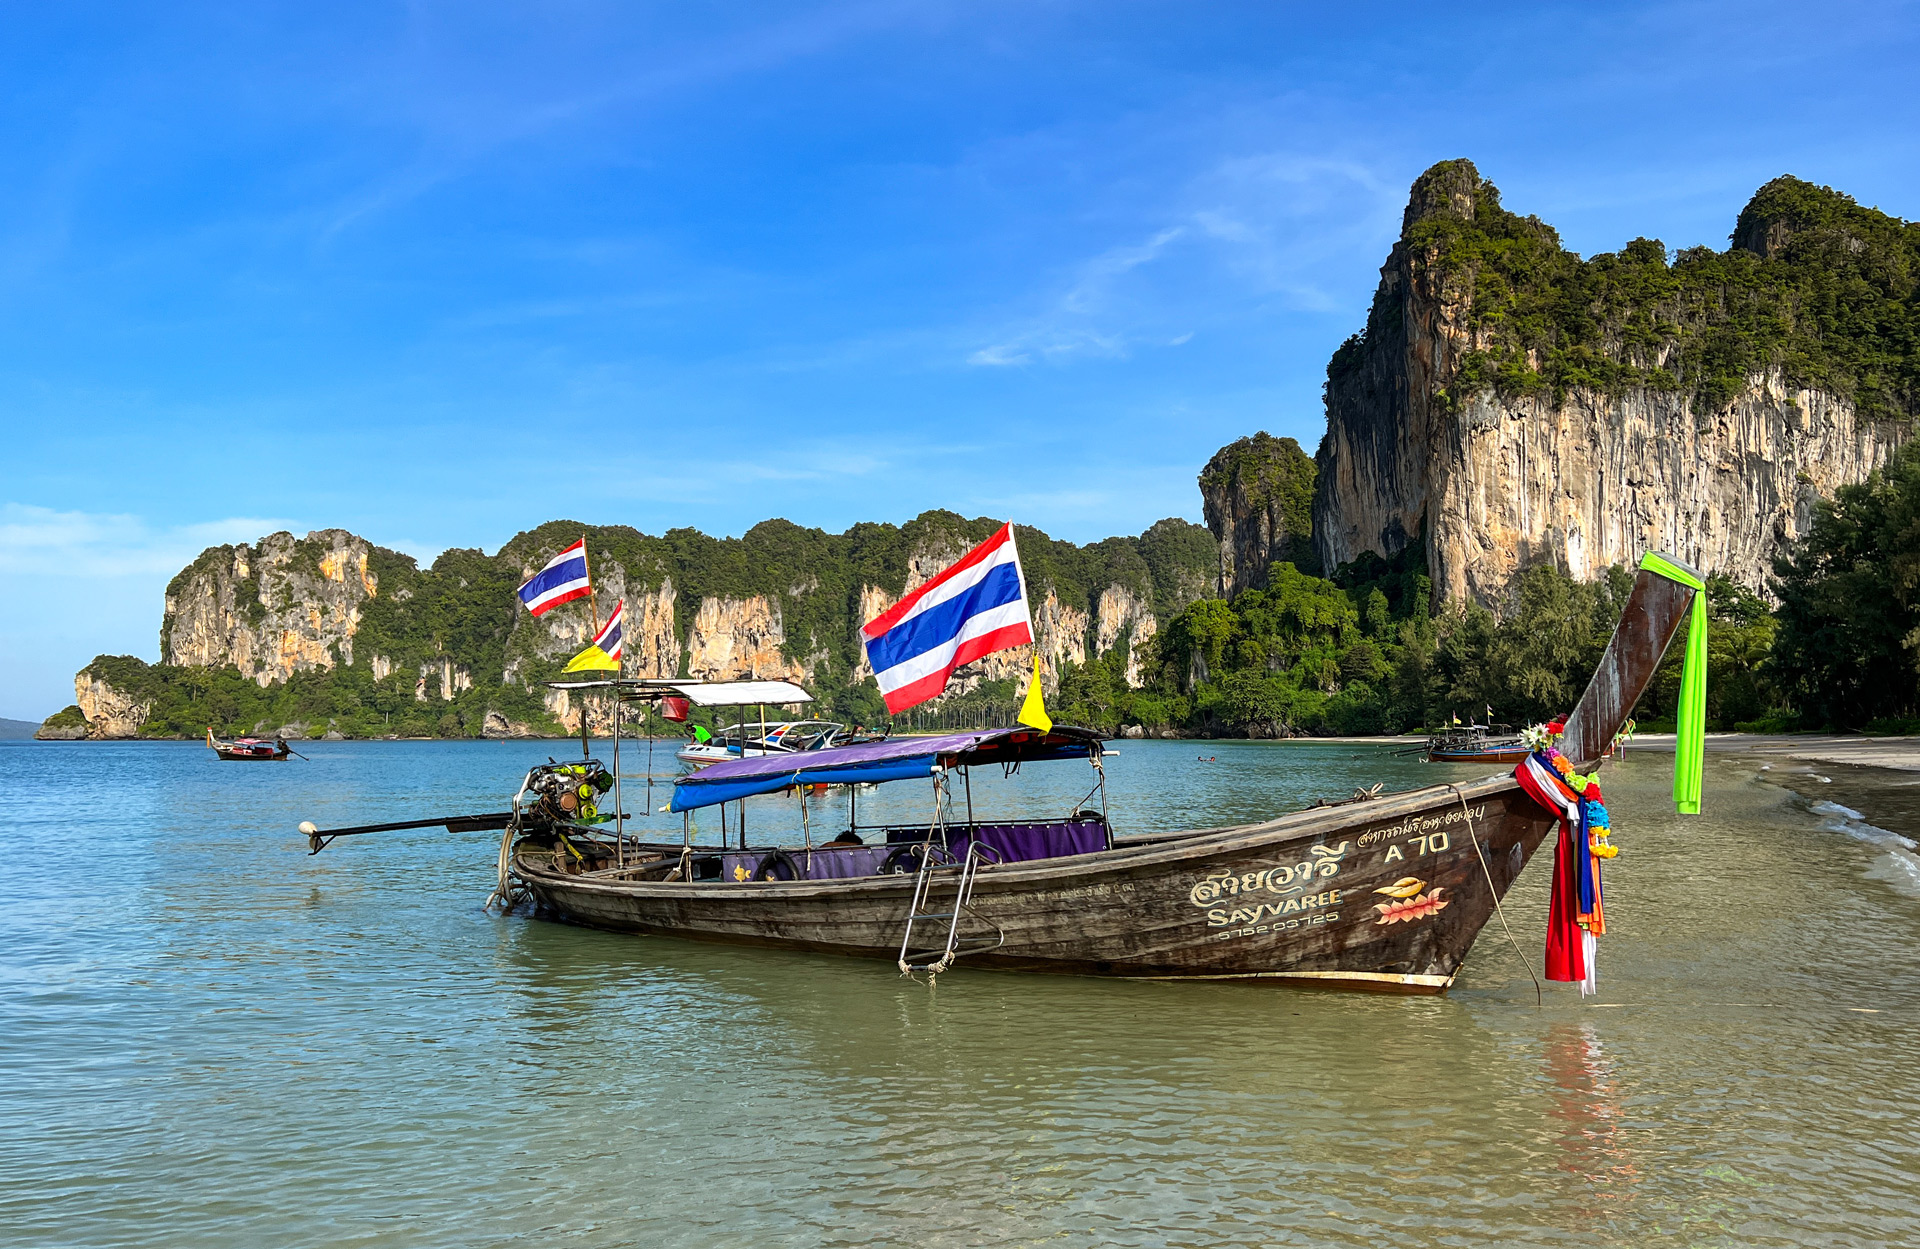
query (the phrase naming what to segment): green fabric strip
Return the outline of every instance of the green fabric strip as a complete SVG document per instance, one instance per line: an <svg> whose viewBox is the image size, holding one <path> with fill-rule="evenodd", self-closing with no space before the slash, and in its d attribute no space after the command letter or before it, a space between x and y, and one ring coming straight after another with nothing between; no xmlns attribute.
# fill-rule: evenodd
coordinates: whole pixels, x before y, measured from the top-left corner
<svg viewBox="0 0 1920 1249"><path fill-rule="evenodd" d="M1638 566L1693 590L1681 687L1676 715L1676 748L1673 796L1678 813L1699 814L1703 782L1704 741L1708 647L1707 603L1704 583L1698 576L1656 553L1647 552Z"/></svg>
<svg viewBox="0 0 1920 1249"><path fill-rule="evenodd" d="M1677 811L1682 814L1699 814L1702 795L1708 644L1707 597L1703 588L1696 588L1692 600L1682 680L1676 717L1676 750L1673 796Z"/></svg>

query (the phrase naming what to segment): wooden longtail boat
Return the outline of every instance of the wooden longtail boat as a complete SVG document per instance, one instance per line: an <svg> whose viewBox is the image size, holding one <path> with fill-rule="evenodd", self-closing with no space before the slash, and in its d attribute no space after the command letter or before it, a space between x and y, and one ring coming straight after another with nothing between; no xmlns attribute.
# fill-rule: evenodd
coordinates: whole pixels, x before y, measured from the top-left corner
<svg viewBox="0 0 1920 1249"><path fill-rule="evenodd" d="M1490 736L1487 726L1473 725L1437 734L1430 738L1424 752L1429 762L1508 764L1516 764L1525 759L1530 752L1524 741L1515 735Z"/></svg>
<svg viewBox="0 0 1920 1249"><path fill-rule="evenodd" d="M287 743L279 738L272 741L247 737L230 740L216 739L210 726L207 732L207 745L214 750L219 759L225 761L284 761L293 753Z"/></svg>
<svg viewBox="0 0 1920 1249"><path fill-rule="evenodd" d="M941 820L929 827L868 829L873 845L739 848L643 843L562 819L554 801L596 766L588 762L529 772L511 812L403 825L501 829L499 901L532 900L541 916L611 930L884 959L905 971L942 972L953 964L1145 978L1258 980L1403 993L1442 993L1452 984L1484 923L1556 822L1506 774L1318 807L1253 824L1144 836L1113 836L1101 810L1016 825ZM974 765L1082 758L1103 781L1101 738L1085 730L1016 727L719 763L676 783L673 809L687 810L807 783L849 784L931 777L939 798ZM1560 749L1583 771L1598 762L1654 673L1690 602L1692 588L1643 569L1597 671L1567 725ZM305 824L315 854L334 837L392 826L324 831Z"/></svg>

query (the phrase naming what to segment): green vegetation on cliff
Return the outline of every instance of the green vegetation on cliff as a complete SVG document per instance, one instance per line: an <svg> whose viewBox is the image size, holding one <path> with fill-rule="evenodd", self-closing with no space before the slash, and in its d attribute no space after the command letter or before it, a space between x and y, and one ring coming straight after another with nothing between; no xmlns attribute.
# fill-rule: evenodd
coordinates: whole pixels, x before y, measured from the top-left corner
<svg viewBox="0 0 1920 1249"><path fill-rule="evenodd" d="M1477 604L1429 616L1426 578L1416 544L1395 560L1343 567L1332 581L1313 577L1284 564L1274 565L1265 588L1192 603L1163 629L1153 646L1144 689L1126 688L1123 655L1117 650L1063 676L1057 715L1113 731L1128 723L1218 736L1362 735L1413 731L1458 719L1524 725L1569 712L1582 693L1619 618L1634 577L1617 566L1596 582L1579 583L1551 566L1532 567L1516 579L1499 614ZM1709 722L1719 729L1780 714L1768 664L1775 623L1761 600L1729 580L1710 577ZM1677 699L1684 630L1636 712L1653 723L1672 716Z"/></svg>
<svg viewBox="0 0 1920 1249"><path fill-rule="evenodd" d="M917 558L923 575L953 560L999 527L1000 521L931 510L901 526L862 523L839 535L771 519L733 540L680 528L655 537L624 526L593 526L561 519L518 535L493 556L472 549L449 549L424 570L410 557L376 546L366 547L367 567L378 593L357 600L358 622L333 645L333 667L299 671L263 686L233 666L151 665L130 657L101 656L86 671L131 701L151 708L141 732L148 736L197 736L210 726L222 733L269 732L294 724L313 736L332 730L347 736L478 736L485 732L559 733L543 695L579 644L565 644L524 611L514 591L529 571L584 533L602 600L623 592L629 603L626 647L631 658L640 647L645 600L671 588L673 636L665 642L665 663L685 672L691 631L703 601L738 606L758 598L781 631L780 659L806 671L821 715L872 724L888 719L871 677L856 681L864 592L902 593ZM1213 584L1218 548L1204 527L1169 518L1138 537L1117 537L1082 547L1021 526L1020 553L1036 609L1051 595L1066 610L1093 616L1101 593L1117 586L1160 614L1171 615ZM260 601L285 589L263 590L257 551L219 546L206 551L168 586L174 609L162 628L162 652L187 597L216 586L245 625L258 626L269 610L307 616L306 604ZM327 540L293 540L290 564L311 585L339 585L340 534L325 530ZM948 714L989 716L1019 695L1003 681L947 700ZM328 558L337 562L331 579L322 572Z"/></svg>
<svg viewBox="0 0 1920 1249"><path fill-rule="evenodd" d="M46 719L38 728L38 735L54 739L87 736L90 725L80 707L76 705L69 705Z"/></svg>
<svg viewBox="0 0 1920 1249"><path fill-rule="evenodd" d="M1319 571L1318 558L1312 545L1312 507L1318 471L1315 462L1292 437L1275 437L1263 431L1225 446L1211 458L1198 479L1209 525L1236 555L1258 557L1258 566L1234 578L1238 584L1259 586L1272 563L1286 562L1306 571Z"/></svg>
<svg viewBox="0 0 1920 1249"><path fill-rule="evenodd" d="M1908 420L1920 414L1920 226L1861 206L1837 191L1785 176L1763 186L1740 215L1729 250L1692 247L1671 256L1659 240L1636 239L1619 252L1584 259L1564 248L1552 226L1502 208L1498 190L1465 159L1437 164L1416 181L1403 238L1415 275L1466 294L1477 345L1465 353L1446 393L1455 403L1486 387L1507 395L1550 394L1557 400L1576 387L1614 394L1633 387L1686 392L1698 414L1717 412L1758 372L1777 368L1789 387L1812 387L1849 399L1868 418ZM1335 384L1360 364L1364 339L1385 330L1384 319L1399 315L1397 304L1375 308L1366 331L1334 354L1328 379Z"/></svg>

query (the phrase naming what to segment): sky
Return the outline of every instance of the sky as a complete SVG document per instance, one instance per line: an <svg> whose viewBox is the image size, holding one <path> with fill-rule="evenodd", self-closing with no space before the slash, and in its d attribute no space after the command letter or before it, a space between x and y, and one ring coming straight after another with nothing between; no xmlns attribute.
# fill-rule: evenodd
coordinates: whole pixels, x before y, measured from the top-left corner
<svg viewBox="0 0 1920 1249"><path fill-rule="evenodd" d="M734 535L773 515L838 532L858 520L903 521L930 507L1013 519L1083 543L1201 510L1194 477L1216 448L1259 429L1318 444L1326 357L1361 324L1413 179L1433 162L1462 156L1585 255L1643 236L1723 248L1738 210L1767 179L1788 172L1920 219L1920 7L1910 3L1414 4L911 2L599 3L175 4L0 5L0 716L38 720L72 700L72 673L100 652L156 658L165 582L206 545L337 526L428 560L450 545L488 549L549 518Z"/></svg>

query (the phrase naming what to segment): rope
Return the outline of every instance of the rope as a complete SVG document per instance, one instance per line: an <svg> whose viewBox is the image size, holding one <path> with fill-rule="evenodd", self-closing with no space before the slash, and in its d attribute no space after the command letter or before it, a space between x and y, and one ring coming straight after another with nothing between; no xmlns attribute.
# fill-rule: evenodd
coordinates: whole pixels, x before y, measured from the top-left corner
<svg viewBox="0 0 1920 1249"><path fill-rule="evenodd" d="M510 913L518 901L512 886L510 861L512 843L519 831L520 820L517 813L503 832L497 863L497 885L482 908L489 911L497 902L501 907L503 914Z"/></svg>
<svg viewBox="0 0 1920 1249"><path fill-rule="evenodd" d="M1472 817L1463 793L1457 784L1448 783L1447 787L1453 791L1461 804L1467 831L1485 875L1496 910L1510 944L1528 971L1536 991L1536 1006L1543 1006L1543 989L1539 979L1515 938L1505 917L1499 890L1495 885L1483 851L1473 829Z"/></svg>

